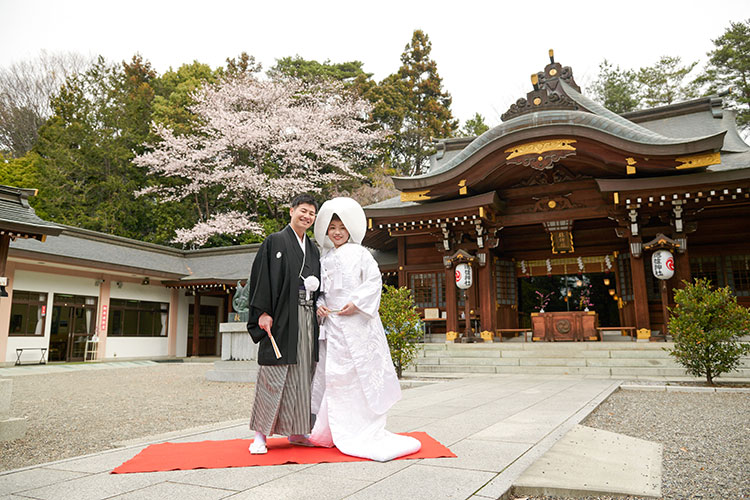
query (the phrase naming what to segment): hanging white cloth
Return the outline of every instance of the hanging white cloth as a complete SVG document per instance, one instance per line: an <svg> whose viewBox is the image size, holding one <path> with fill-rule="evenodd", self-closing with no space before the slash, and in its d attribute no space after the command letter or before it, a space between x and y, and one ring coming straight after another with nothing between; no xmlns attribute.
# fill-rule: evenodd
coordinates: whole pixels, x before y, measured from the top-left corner
<svg viewBox="0 0 750 500"><path fill-rule="evenodd" d="M418 451L422 444L416 439L391 433L385 429L386 413L401 396L400 386L391 358L384 330L378 313L382 283L379 269L371 254L359 244L348 243L325 253L321 260L322 298L318 300L318 306L324 305L333 310L338 310L351 301L358 309L356 314L344 316L333 313L326 318L321 326L320 358L313 383L313 411L318 417L309 439L315 444L328 447L335 446L344 454L381 461L386 461Z"/></svg>

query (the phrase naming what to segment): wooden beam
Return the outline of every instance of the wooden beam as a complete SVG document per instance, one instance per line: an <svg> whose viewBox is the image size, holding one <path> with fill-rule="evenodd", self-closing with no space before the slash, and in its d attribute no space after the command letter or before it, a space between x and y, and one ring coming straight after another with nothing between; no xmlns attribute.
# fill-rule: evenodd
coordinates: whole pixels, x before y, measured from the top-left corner
<svg viewBox="0 0 750 500"><path fill-rule="evenodd" d="M637 329L650 329L650 320L648 306L648 297L645 276L645 272L644 257L636 258L631 252L630 256L632 283L634 296L635 318L635 325ZM629 243L640 242L640 238L636 238L629 236Z"/></svg>
<svg viewBox="0 0 750 500"><path fill-rule="evenodd" d="M455 268L451 267L445 269L446 283L446 331L458 332L458 327L457 295L457 288L455 282Z"/></svg>
<svg viewBox="0 0 750 500"><path fill-rule="evenodd" d="M194 294L194 310L193 319L192 342L192 349L191 356L199 356L199 331L200 309L200 293L196 292Z"/></svg>
<svg viewBox="0 0 750 500"><path fill-rule="evenodd" d="M9 250L10 236L6 234L0 236L0 276L5 276L6 270L6 266Z"/></svg>
<svg viewBox="0 0 750 500"><path fill-rule="evenodd" d="M479 292L481 331L486 331L495 332L497 320L495 301L496 301L495 292L495 284L493 278L493 270L494 264L492 254L486 251L486 264L479 267L478 277L479 279Z"/></svg>
<svg viewBox="0 0 750 500"><path fill-rule="evenodd" d="M397 239L398 245L398 277L399 287L407 287L408 285L406 277L406 238L402 237Z"/></svg>

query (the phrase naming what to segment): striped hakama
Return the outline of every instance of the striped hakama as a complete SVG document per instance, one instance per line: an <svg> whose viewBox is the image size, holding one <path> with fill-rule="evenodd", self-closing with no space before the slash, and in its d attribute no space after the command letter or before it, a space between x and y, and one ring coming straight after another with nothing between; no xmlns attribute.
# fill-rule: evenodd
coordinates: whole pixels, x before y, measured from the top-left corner
<svg viewBox="0 0 750 500"><path fill-rule="evenodd" d="M297 346L297 364L268 366L264 365L259 366L252 413L249 425L250 429L268 436L274 434L286 435L301 434L308 434L312 427L311 402L311 386L316 364L313 359L313 342L315 314L313 300L306 300L305 293L302 289L299 293L298 312L299 334Z"/></svg>

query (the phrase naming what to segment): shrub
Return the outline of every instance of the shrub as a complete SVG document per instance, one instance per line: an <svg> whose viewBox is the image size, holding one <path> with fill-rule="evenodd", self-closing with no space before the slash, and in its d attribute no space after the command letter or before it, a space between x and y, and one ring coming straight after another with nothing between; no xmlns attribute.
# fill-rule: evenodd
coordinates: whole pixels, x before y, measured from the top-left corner
<svg viewBox="0 0 750 500"><path fill-rule="evenodd" d="M750 311L737 303L737 299L729 288L713 288L708 279L696 279L694 283L685 283L685 288L676 290L674 295L676 306L670 310L669 330L674 339L674 349L668 351L693 376L705 376L708 384L713 385L713 379L723 373L731 372L739 366L741 356L750 352L750 344L739 342L739 337L747 334L750 329Z"/></svg>
<svg viewBox="0 0 750 500"><path fill-rule="evenodd" d="M423 331L421 321L410 290L405 287L398 288L386 285L381 296L380 315L386 334L393 363L399 379L402 375L402 371L412 363L416 357L419 347L418 341L422 338Z"/></svg>

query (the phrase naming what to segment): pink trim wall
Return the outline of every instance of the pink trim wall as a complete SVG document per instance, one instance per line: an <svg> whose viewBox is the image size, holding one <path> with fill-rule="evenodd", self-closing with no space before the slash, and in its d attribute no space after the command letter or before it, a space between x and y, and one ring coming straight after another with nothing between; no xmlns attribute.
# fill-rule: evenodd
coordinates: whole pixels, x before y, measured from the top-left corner
<svg viewBox="0 0 750 500"><path fill-rule="evenodd" d="M98 307L96 333L99 339L97 354L97 359L100 360L105 359L107 335L109 318L109 311L111 280L104 280L99 287Z"/></svg>
<svg viewBox="0 0 750 500"><path fill-rule="evenodd" d="M8 261L6 265L6 275L8 279L8 285L5 287L9 297L0 298L0 364L6 359L8 341L13 291L13 281L15 269L15 263Z"/></svg>

